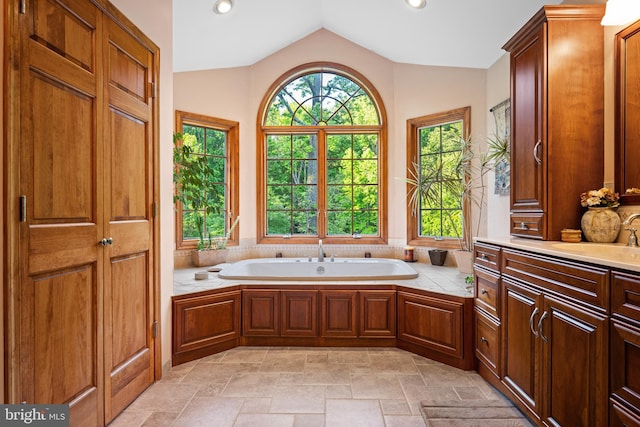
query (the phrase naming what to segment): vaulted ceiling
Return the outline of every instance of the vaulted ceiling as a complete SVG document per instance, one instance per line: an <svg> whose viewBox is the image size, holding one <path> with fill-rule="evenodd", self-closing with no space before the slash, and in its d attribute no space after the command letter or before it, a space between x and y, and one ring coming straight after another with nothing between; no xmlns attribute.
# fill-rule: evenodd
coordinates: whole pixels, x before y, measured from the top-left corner
<svg viewBox="0 0 640 427"><path fill-rule="evenodd" d="M504 53L501 47L527 20L545 4L559 4L562 0L428 0L424 9L413 9L403 0L234 0L234 9L224 16L213 13L213 0L173 0L174 71L181 71L248 66L322 28L328 30L394 62L424 65L488 68Z"/></svg>

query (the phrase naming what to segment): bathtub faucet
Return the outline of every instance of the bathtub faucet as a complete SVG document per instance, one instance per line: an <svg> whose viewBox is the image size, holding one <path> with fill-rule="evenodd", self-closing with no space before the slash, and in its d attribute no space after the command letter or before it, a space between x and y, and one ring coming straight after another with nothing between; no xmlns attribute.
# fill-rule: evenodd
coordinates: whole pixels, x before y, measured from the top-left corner
<svg viewBox="0 0 640 427"><path fill-rule="evenodd" d="M638 240L636 234L636 229L631 226L632 222L637 218L640 217L640 213L632 213L623 223L626 230L630 231L630 234L628 238L627 246L634 247L638 247Z"/></svg>
<svg viewBox="0 0 640 427"><path fill-rule="evenodd" d="M318 262L324 262L324 256L322 240L320 239L318 243Z"/></svg>

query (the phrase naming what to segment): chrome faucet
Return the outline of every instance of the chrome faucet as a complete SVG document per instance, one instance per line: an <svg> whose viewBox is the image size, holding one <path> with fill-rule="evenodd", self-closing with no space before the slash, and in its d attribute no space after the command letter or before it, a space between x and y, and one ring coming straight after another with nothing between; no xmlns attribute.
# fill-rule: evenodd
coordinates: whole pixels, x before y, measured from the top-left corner
<svg viewBox="0 0 640 427"><path fill-rule="evenodd" d="M636 235L636 228L631 227L631 223L637 218L640 217L640 213L634 213L629 216L623 223L625 230L628 230L630 232L627 243L627 246L634 247L638 247L638 239Z"/></svg>
<svg viewBox="0 0 640 427"><path fill-rule="evenodd" d="M318 245L318 262L324 262L324 256L322 240L320 238Z"/></svg>

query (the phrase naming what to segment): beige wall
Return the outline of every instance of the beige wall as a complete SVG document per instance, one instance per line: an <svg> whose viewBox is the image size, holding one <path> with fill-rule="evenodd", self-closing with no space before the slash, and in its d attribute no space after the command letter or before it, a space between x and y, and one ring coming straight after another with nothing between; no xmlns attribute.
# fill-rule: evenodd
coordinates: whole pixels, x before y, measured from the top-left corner
<svg viewBox="0 0 640 427"><path fill-rule="evenodd" d="M483 219L486 221L486 235L494 237L507 237L510 233L509 225L510 195L496 195L493 193L494 185L494 174L490 173L488 177L487 188L487 213ZM508 53L504 53L502 57L497 61L488 69L487 78L487 110L506 99L510 97L510 59ZM488 135L492 135L495 131L495 122L492 114L490 112L487 116L487 123Z"/></svg>
<svg viewBox="0 0 640 427"><path fill-rule="evenodd" d="M389 169L388 174L389 196L389 245L403 245L406 241L405 184L395 177L403 178L406 174L406 119L470 105L472 109L472 134L480 139L486 134L486 70L443 67L431 67L394 63L326 30L320 30L249 67L178 73L174 73L174 109L240 121L240 216L240 238L246 242L255 242L256 230L256 121L259 105L271 84L287 71L301 64L318 61L336 62L351 67L364 75L378 90L385 106L388 123Z"/></svg>

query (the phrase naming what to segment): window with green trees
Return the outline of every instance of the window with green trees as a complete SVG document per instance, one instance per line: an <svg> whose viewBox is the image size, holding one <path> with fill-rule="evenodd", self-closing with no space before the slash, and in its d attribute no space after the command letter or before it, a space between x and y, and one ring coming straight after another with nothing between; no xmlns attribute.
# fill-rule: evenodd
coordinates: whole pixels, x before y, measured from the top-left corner
<svg viewBox="0 0 640 427"><path fill-rule="evenodd" d="M185 203L176 202L177 214L176 234L177 248L184 249L195 247L200 243L225 236L231 227L231 223L238 215L238 178L237 174L238 164L238 126L237 122L180 111L176 111L176 130L180 151L174 151L174 155L182 155L186 159L181 159L185 166L190 168L188 182L183 187ZM226 244L237 244L237 237L232 234ZM176 173L180 173L179 166Z"/></svg>
<svg viewBox="0 0 640 427"><path fill-rule="evenodd" d="M381 242L386 240L385 208L386 142L386 128L384 110L376 92L362 75L343 66L324 63L301 66L281 77L272 87L263 101L261 126L262 142L258 147L259 181L259 208L262 213L258 219L259 241L290 239L298 242L313 241L322 238L332 241Z"/></svg>
<svg viewBox="0 0 640 427"><path fill-rule="evenodd" d="M470 106L463 108L408 120L408 170L409 194L415 193L414 203L410 203L407 216L409 235L409 241L413 244L424 244L443 247L456 247L463 238L467 222L466 216L469 210L463 194L465 190L465 182L468 178L464 169L466 140L469 134Z"/></svg>

